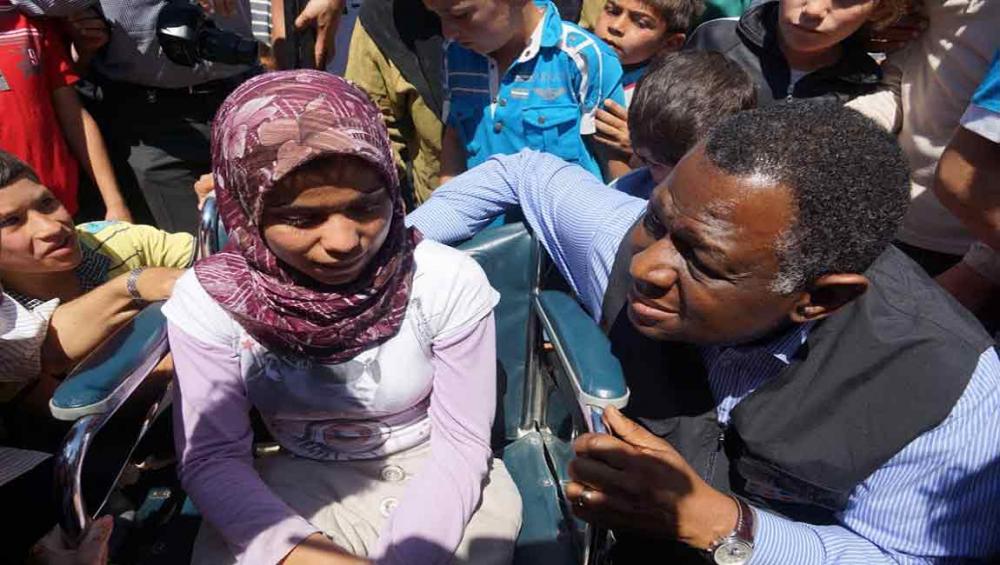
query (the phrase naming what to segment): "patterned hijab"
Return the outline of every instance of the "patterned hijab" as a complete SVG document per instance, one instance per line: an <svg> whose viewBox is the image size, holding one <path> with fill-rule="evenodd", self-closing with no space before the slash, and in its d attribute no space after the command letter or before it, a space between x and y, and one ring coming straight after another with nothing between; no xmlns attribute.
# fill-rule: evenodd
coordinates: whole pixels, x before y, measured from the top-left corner
<svg viewBox="0 0 1000 565"><path fill-rule="evenodd" d="M216 116L212 134L213 174L221 216L230 236L227 246L219 253L197 263L194 271L203 288L262 345L287 354L308 356L325 363L342 363L397 334L407 307L413 273L413 251L421 236L404 226L404 208L388 136L379 111L361 91L340 77L319 71L299 70L269 73L250 79L227 98ZM265 197L287 174L316 159L331 156L355 156L371 164L383 177L394 206L387 239L358 279L343 286L328 286L305 276L278 259L266 245L261 226Z"/></svg>

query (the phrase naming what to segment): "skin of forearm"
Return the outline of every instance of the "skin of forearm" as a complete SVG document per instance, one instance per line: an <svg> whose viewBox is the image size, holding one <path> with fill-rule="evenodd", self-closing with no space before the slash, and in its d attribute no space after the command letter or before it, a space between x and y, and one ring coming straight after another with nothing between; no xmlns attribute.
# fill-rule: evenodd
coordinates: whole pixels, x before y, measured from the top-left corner
<svg viewBox="0 0 1000 565"><path fill-rule="evenodd" d="M935 177L934 190L942 204L958 217L977 238L996 250L1000 250L1000 145L960 127L939 161Z"/></svg>
<svg viewBox="0 0 1000 565"><path fill-rule="evenodd" d="M97 123L81 104L73 87L63 87L53 93L53 101L62 130L72 151L85 172L96 183L106 207L122 206L124 201L118 186L112 165L109 158L104 140Z"/></svg>
<svg viewBox="0 0 1000 565"><path fill-rule="evenodd" d="M127 275L121 275L80 297L58 307L53 314L42 350L42 369L45 374L62 374L79 362L138 312L138 307L128 292L126 285Z"/></svg>

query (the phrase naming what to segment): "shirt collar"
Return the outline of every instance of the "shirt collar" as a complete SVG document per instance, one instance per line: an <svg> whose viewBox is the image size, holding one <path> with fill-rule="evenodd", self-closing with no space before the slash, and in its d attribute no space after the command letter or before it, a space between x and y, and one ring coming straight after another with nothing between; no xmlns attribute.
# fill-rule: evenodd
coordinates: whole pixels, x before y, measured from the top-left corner
<svg viewBox="0 0 1000 565"><path fill-rule="evenodd" d="M535 2L537 7L543 8L545 12L541 21L536 27L531 36L528 44L516 62L522 63L532 60L538 53L541 48L549 48L558 45L562 38L562 20L555 5L551 1L544 0Z"/></svg>
<svg viewBox="0 0 1000 565"><path fill-rule="evenodd" d="M740 355L750 355L756 353L761 353L769 355L780 361L785 365L790 364L790 360L806 341L811 330L816 322L809 322L802 324L797 324L781 333L766 341L749 344L730 346L710 346L711 351L719 355L728 349Z"/></svg>

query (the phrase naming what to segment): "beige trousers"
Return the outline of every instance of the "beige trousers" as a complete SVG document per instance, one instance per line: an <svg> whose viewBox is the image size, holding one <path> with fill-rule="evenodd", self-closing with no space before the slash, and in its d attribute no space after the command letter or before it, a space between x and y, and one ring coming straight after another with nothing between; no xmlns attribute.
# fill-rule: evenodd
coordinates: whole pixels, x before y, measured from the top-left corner
<svg viewBox="0 0 1000 565"><path fill-rule="evenodd" d="M373 460L326 462L293 456L284 452L257 460L256 466L262 478L272 491L338 545L358 556L367 556L376 546L382 525L404 493L412 478L430 452L429 444L385 458ZM480 504L467 526L453 563L476 565L503 565L511 563L516 538L521 525L521 498L501 459L493 459ZM219 565L235 563L235 557L215 529L204 521L197 537L192 558L192 565Z"/></svg>

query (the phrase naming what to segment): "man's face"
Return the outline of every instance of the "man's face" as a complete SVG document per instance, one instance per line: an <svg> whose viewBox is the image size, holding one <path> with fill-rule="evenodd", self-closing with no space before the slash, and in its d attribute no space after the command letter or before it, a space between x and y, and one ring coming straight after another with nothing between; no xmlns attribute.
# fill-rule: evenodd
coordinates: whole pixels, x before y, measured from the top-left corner
<svg viewBox="0 0 1000 565"><path fill-rule="evenodd" d="M778 20L779 32L783 43L798 52L811 53L830 49L853 34L872 17L878 4L877 0L781 0Z"/></svg>
<svg viewBox="0 0 1000 565"><path fill-rule="evenodd" d="M628 295L628 317L641 334L651 338L701 344L722 344L743 343L760 337L776 329L786 321L795 304L797 293L785 296L774 293L770 288L779 268L774 244L793 218L791 198L787 190L765 179L736 177L723 173L706 158L703 145L698 145L679 162L666 180L653 192L646 214L630 235L633 255L629 269L633 282Z"/></svg>
<svg viewBox="0 0 1000 565"><path fill-rule="evenodd" d="M0 249L0 271L26 273L52 273L72 270L81 263L82 255L71 216L59 200L45 187L29 179L22 178L0 190L0 231L4 245Z"/></svg>
<svg viewBox="0 0 1000 565"><path fill-rule="evenodd" d="M607 0L602 11L595 24L594 33L615 50L622 65L633 65L641 63L651 58L664 47L665 36L668 32L666 23L654 9L639 0Z"/></svg>
<svg viewBox="0 0 1000 565"><path fill-rule="evenodd" d="M509 0L424 0L425 6L440 17L443 36L455 41L467 49L486 55L492 54L512 40L519 22L518 13L519 1Z"/></svg>

